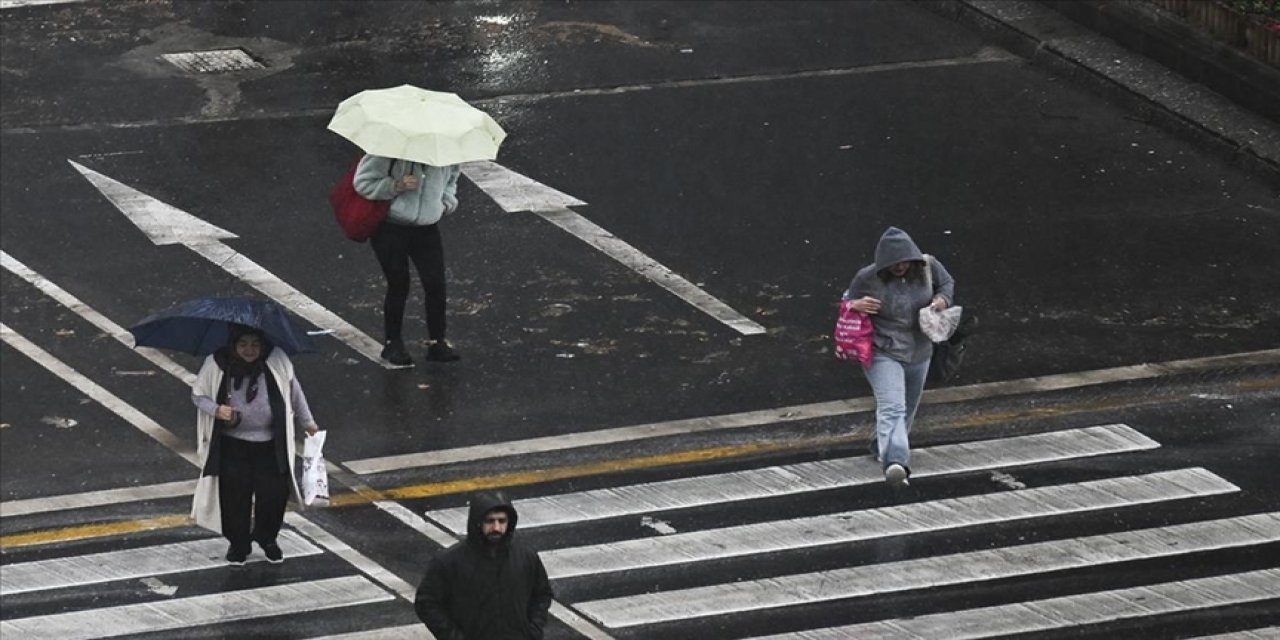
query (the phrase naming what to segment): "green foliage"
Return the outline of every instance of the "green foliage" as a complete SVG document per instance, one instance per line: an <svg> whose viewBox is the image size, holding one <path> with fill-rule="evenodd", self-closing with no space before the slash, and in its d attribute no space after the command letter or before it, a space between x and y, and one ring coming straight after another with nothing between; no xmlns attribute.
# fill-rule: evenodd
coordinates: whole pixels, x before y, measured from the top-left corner
<svg viewBox="0 0 1280 640"><path fill-rule="evenodd" d="M1254 15L1280 19L1280 0L1225 0L1225 4L1241 12Z"/></svg>

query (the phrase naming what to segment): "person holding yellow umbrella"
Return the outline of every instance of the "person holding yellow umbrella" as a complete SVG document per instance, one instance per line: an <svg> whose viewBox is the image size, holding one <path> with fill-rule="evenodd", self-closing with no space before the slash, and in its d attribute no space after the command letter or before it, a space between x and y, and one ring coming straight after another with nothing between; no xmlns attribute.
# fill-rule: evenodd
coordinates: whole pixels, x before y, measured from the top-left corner
<svg viewBox="0 0 1280 640"><path fill-rule="evenodd" d="M414 365L403 339L403 318L410 287L410 262L416 269L424 290L428 344L426 360L451 363L461 357L446 339L446 289L443 244L438 222L458 208L457 183L463 162L495 159L498 148L507 135L491 117L451 93L431 91L408 85L393 88L363 91L342 102L327 127L358 145L366 153L357 166L353 180L354 189L368 200L390 200L389 213L369 240L388 284L384 302L384 348L381 355L389 364L406 367Z"/></svg>

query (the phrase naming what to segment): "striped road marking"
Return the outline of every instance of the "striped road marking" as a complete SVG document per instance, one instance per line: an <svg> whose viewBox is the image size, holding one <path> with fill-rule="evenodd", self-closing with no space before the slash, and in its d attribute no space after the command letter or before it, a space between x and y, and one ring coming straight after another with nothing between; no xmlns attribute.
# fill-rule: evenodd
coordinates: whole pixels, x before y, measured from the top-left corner
<svg viewBox="0 0 1280 640"><path fill-rule="evenodd" d="M1177 613L1275 599L1280 592L1280 569L1267 569L1257 571L1091 593L1013 604L776 635L754 638L759 640L926 640L945 638L949 640L967 640L1046 631L1122 620Z"/></svg>
<svg viewBox="0 0 1280 640"><path fill-rule="evenodd" d="M171 432L120 398L83 375L4 324L0 322L0 339L62 379L126 421L145 434L198 467L198 458L195 451Z"/></svg>
<svg viewBox="0 0 1280 640"><path fill-rule="evenodd" d="M64 4L76 2L82 2L85 0L0 0L0 10L4 10L32 6L58 4Z"/></svg>
<svg viewBox="0 0 1280 640"><path fill-rule="evenodd" d="M223 557L228 543L220 537L86 555L5 565L0 573L0 597L15 594L222 567L227 566ZM281 532L278 541L287 558L322 554L321 550L308 542L296 533L287 530ZM255 554L250 560L266 560Z"/></svg>
<svg viewBox="0 0 1280 640"><path fill-rule="evenodd" d="M361 576L348 576L336 578L241 590L169 600L0 621L0 637L30 640L84 640L177 629L281 615L296 616L307 612L393 600L394 596Z"/></svg>
<svg viewBox="0 0 1280 640"><path fill-rule="evenodd" d="M87 508L118 504L126 502L163 499L193 496L197 483L196 479L165 483L87 492L57 496L0 502L0 518L12 517L54 511Z"/></svg>
<svg viewBox="0 0 1280 640"><path fill-rule="evenodd" d="M573 429L571 434L483 444L444 450L391 455L346 462L345 467L358 474L380 473L419 467L427 467L630 442L662 437L747 428L868 412L874 409L874 398L859 398L795 405L763 410L691 418L589 431ZM926 390L923 397L924 404L942 404L1082 388L1090 386L1233 368L1280 364L1280 348L1219 356L1154 363ZM1042 416L1096 411L1098 406L1093 402L1063 408L1053 407ZM986 416L979 424L992 424L1009 419L1002 416ZM1135 406L1136 401L1122 406Z"/></svg>
<svg viewBox="0 0 1280 640"><path fill-rule="evenodd" d="M826 571L592 601L576 604L579 610L608 627L617 628L880 594L1002 579L1066 570L1280 541L1280 512L1032 544L891 563L876 564Z"/></svg>
<svg viewBox="0 0 1280 640"><path fill-rule="evenodd" d="M1209 636L1198 636L1191 640L1280 640L1280 626L1275 627L1268 627L1249 630L1245 630Z"/></svg>
<svg viewBox="0 0 1280 640"><path fill-rule="evenodd" d="M899 535L942 531L956 528L1086 512L1234 492L1240 489L1202 467L993 494L986 494L813 517L763 523L547 551L540 554L551 578L562 578L655 567L853 542Z"/></svg>
<svg viewBox="0 0 1280 640"><path fill-rule="evenodd" d="M530 211L602 252L637 273L647 278L722 323L744 335L757 335L767 333L765 328L609 232L567 207L588 204L491 161L477 161L464 164L461 171L479 188L491 197L506 212Z"/></svg>
<svg viewBox="0 0 1280 640"><path fill-rule="evenodd" d="M312 638L311 640L433 640L433 637L423 624L416 624L349 633Z"/></svg>
<svg viewBox="0 0 1280 640"><path fill-rule="evenodd" d="M73 161L67 161L156 245L181 244L256 289L284 307L320 328L329 330L333 336L370 360L386 368L396 368L380 358L382 344L278 277L267 269L222 242L239 236Z"/></svg>
<svg viewBox="0 0 1280 640"><path fill-rule="evenodd" d="M883 482L879 465L865 456L859 456L610 488L517 501L521 529L571 523L808 492ZM1160 444L1122 423L1099 426L1000 439L940 446L913 451L913 465L919 478L1158 448ZM427 512L427 516L460 536L466 530L467 508L461 507Z"/></svg>
<svg viewBox="0 0 1280 640"><path fill-rule="evenodd" d="M149 347L136 347L134 338L127 330L104 316L59 286L28 267L4 251L0 251L0 266L22 278L42 292L63 305L121 343L188 385L193 385L197 379L195 375L160 351Z"/></svg>

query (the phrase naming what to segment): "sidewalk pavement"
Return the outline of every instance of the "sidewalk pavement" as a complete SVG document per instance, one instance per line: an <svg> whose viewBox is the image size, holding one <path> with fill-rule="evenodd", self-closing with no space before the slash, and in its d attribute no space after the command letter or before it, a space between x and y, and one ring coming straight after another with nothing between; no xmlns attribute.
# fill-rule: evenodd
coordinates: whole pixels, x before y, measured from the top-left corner
<svg viewBox="0 0 1280 640"><path fill-rule="evenodd" d="M1013 0L941 0L930 3L932 9L981 31L1007 49L1079 81L1088 83L1140 114L1147 121L1166 128L1185 131L1235 162L1253 171L1280 178L1280 125L1163 65L1126 48L1054 10L1048 2ZM1280 77L1280 72L1260 62L1248 72L1263 81ZM1179 54L1216 55L1212 48L1187 48ZM1155 22L1148 22L1151 32L1142 36L1157 38ZM1146 28L1141 20L1128 25L1133 30ZM1280 81L1271 86L1271 91L1280 91ZM1081 13L1086 8L1076 5L1072 12Z"/></svg>

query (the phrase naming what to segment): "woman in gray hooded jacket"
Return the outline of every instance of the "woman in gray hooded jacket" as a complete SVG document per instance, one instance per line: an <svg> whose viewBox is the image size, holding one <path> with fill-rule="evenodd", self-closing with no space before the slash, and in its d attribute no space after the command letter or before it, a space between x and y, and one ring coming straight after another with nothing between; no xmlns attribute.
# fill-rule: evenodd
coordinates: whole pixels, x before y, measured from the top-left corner
<svg viewBox="0 0 1280 640"><path fill-rule="evenodd" d="M906 232L890 226L881 236L875 251L875 261L859 270L843 296L845 300L853 300L853 308L872 316L875 348L871 365L864 370L876 400L876 432L877 452L888 483L897 486L905 485L910 474L910 452L908 436L923 390L932 354L932 342L919 328L918 311L927 305L941 311L953 303L954 283L951 275L939 261L922 253Z"/></svg>

